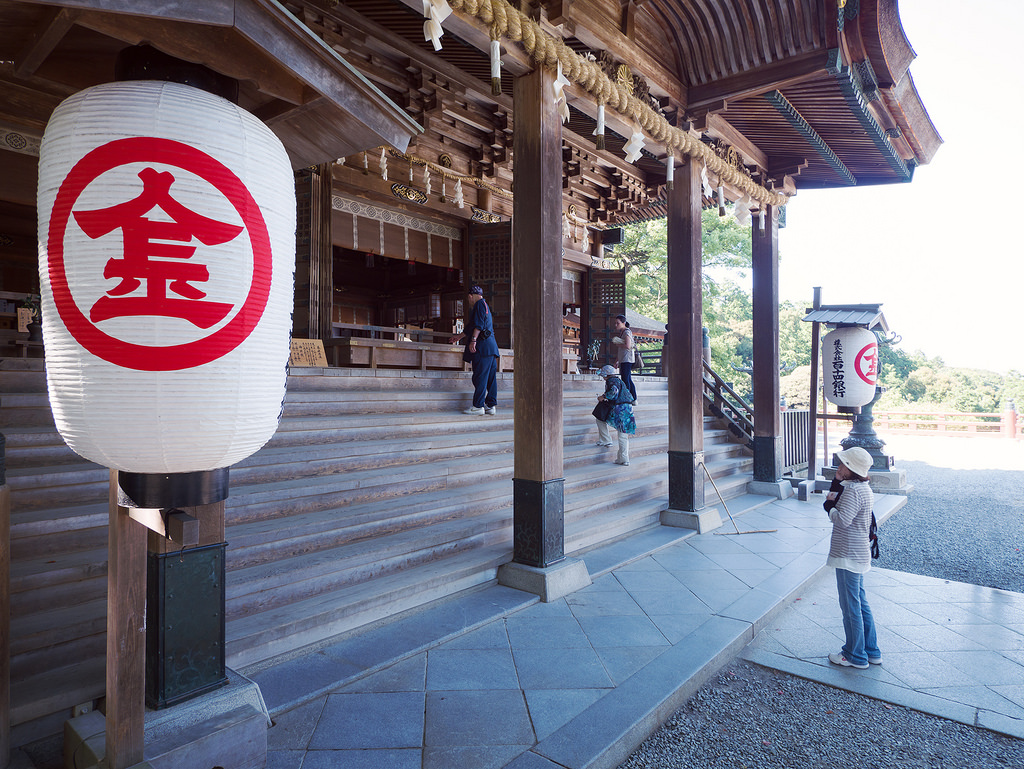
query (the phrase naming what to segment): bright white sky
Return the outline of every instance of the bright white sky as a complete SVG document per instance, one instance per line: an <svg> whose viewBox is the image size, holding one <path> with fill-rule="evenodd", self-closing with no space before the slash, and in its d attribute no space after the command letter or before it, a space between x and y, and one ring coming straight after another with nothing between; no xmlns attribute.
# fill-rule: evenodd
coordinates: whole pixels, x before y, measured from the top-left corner
<svg viewBox="0 0 1024 769"><path fill-rule="evenodd" d="M1020 53L1024 43L1024 2L1020 0L900 0L899 9L906 36L919 57L909 67L923 102L944 141L930 164L918 168L910 184L800 192L787 207L787 227L780 231L780 298L811 304L814 286L821 286L824 304L881 302L890 328L904 338L899 349L941 357L947 365L1024 373L1024 344L1018 335L1024 322L1024 197L1020 177L1024 172L1017 152L1024 134L1024 67Z"/></svg>

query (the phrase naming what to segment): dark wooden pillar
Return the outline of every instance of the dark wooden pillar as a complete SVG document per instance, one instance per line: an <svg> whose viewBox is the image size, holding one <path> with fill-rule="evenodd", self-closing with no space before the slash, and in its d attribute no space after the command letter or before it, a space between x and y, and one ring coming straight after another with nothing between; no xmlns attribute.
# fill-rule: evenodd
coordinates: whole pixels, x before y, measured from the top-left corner
<svg viewBox="0 0 1024 769"><path fill-rule="evenodd" d="M297 211L296 238L295 300L293 316L293 335L298 338L330 339L332 332L333 272L333 252L331 230L331 210L332 168L330 163L304 169L295 173Z"/></svg>
<svg viewBox="0 0 1024 769"><path fill-rule="evenodd" d="M515 329L514 516L514 561L542 569L564 559L562 337L561 234L562 198L561 123L551 95L555 72L541 67L516 79L514 90L515 122L514 146L513 289L513 325Z"/></svg>
<svg viewBox="0 0 1024 769"><path fill-rule="evenodd" d="M669 508L681 511L698 511L705 507L703 460L703 420L702 303L701 183L698 163L689 160L676 174L673 188L668 194L667 246L668 250L668 330L666 353L671 363L669 374Z"/></svg>
<svg viewBox="0 0 1024 769"><path fill-rule="evenodd" d="M10 506L9 488L6 484L5 467L5 437L0 433L0 769L6 769L9 763L10 745Z"/></svg>
<svg viewBox="0 0 1024 769"><path fill-rule="evenodd" d="M753 297L753 378L754 440L754 481L774 483L782 477L783 447L780 412L778 289L779 272L778 251L778 212L776 207L768 206L765 227L762 233L755 216L752 228Z"/></svg>

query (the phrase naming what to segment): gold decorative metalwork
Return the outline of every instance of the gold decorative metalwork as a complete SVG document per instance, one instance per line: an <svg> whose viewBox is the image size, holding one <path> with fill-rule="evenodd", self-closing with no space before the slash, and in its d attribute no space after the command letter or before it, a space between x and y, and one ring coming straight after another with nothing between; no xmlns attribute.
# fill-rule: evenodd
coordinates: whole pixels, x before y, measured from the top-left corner
<svg viewBox="0 0 1024 769"><path fill-rule="evenodd" d="M634 95L634 79L630 68L624 64L619 64L616 70L616 82L630 95Z"/></svg>
<svg viewBox="0 0 1024 769"><path fill-rule="evenodd" d="M500 215L492 213L476 207L477 206L471 206L472 215L470 220L485 223L498 223L502 221Z"/></svg>
<svg viewBox="0 0 1024 769"><path fill-rule="evenodd" d="M451 156L447 154L442 154L439 158L439 164L444 168L450 169L453 165L453 161Z"/></svg>
<svg viewBox="0 0 1024 769"><path fill-rule="evenodd" d="M396 183L391 186L392 193L395 197L422 205L427 202L427 197L425 193L419 190L402 183Z"/></svg>

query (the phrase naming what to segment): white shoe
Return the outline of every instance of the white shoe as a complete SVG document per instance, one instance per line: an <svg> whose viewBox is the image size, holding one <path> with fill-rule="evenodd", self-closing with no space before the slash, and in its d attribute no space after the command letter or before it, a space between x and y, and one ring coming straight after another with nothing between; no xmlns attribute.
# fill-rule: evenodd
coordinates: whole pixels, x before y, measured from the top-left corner
<svg viewBox="0 0 1024 769"><path fill-rule="evenodd" d="M602 441L598 441L595 446L604 447L609 447L613 445L612 442L608 441L606 442Z"/></svg>
<svg viewBox="0 0 1024 769"><path fill-rule="evenodd" d="M484 413L488 415L496 415L496 406L491 406L489 407L485 407L484 409Z"/></svg>
<svg viewBox="0 0 1024 769"><path fill-rule="evenodd" d="M475 415L477 416L482 415L486 412L483 407L470 407L466 409L461 413L468 415Z"/></svg>
<svg viewBox="0 0 1024 769"><path fill-rule="evenodd" d="M857 664L850 661L840 652L838 653L830 653L828 656L829 661L833 664L845 667L850 667L858 669L868 669L869 664Z"/></svg>
<svg viewBox="0 0 1024 769"><path fill-rule="evenodd" d="M615 459L615 464L626 466L629 466L629 461L627 460L623 460Z"/></svg>

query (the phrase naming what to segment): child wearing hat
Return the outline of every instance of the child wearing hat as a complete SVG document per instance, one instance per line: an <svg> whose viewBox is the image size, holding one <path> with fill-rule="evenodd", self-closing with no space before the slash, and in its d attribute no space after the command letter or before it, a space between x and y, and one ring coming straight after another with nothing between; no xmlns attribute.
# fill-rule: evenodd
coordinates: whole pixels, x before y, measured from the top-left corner
<svg viewBox="0 0 1024 769"><path fill-rule="evenodd" d="M598 373L605 379L605 391L597 397L599 402L594 412L599 434L597 446L613 446L608 429L609 424L617 430L618 442L618 453L615 464L629 466L629 435L635 433L636 427L632 406L634 398L622 380L617 375L616 368L605 364Z"/></svg>
<svg viewBox="0 0 1024 769"><path fill-rule="evenodd" d="M839 465L824 506L833 524L833 528L827 565L835 568L839 601L843 616L845 643L840 652L828 654L829 662L840 666L867 669L870 664L881 664L882 660L872 613L867 601L862 578L871 566L869 531L872 518L873 498L868 476L873 461L871 455L862 447L852 447L837 453Z"/></svg>

